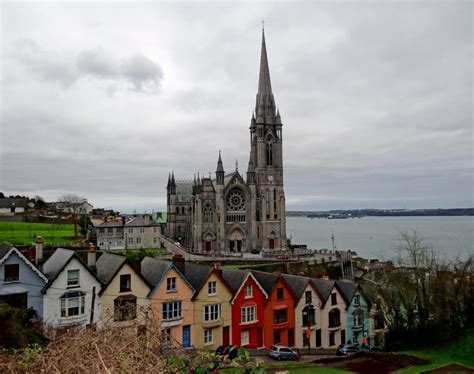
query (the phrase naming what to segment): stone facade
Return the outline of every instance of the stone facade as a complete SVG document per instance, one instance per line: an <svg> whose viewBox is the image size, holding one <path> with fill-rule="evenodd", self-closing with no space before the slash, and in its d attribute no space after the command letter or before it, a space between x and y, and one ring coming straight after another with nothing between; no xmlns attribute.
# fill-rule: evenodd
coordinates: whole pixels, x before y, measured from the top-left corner
<svg viewBox="0 0 474 374"><path fill-rule="evenodd" d="M234 171L226 173L219 153L215 178L196 175L192 181L175 181L174 171L169 177L167 188L167 202L168 214L167 235L182 244L199 252L208 254L249 252L253 249L281 249L287 247L285 211L285 197L283 185L282 124L279 112L276 108L271 86L265 40L263 33L259 83L255 109L250 125L250 156L245 180L239 172L237 164Z"/></svg>

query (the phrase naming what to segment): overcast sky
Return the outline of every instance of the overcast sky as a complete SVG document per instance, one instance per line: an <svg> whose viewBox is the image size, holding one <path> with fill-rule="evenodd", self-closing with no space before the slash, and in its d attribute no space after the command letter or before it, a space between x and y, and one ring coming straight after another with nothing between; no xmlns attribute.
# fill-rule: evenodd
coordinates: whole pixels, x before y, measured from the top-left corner
<svg viewBox="0 0 474 374"><path fill-rule="evenodd" d="M317 210L345 208L473 207L473 25L471 1L382 2L378 1L245 3L185 2L181 3L131 2L83 2L77 3L1 2L1 75L0 190L7 194L39 195L51 201L68 192L86 197L95 207L109 207L124 211L165 210L167 176L172 169L178 179L192 178L194 173L214 173L220 148L226 171L233 170L236 159L245 174L249 151L249 127L257 89L261 41L261 22L264 18L272 87L283 121L285 183L287 210Z"/></svg>

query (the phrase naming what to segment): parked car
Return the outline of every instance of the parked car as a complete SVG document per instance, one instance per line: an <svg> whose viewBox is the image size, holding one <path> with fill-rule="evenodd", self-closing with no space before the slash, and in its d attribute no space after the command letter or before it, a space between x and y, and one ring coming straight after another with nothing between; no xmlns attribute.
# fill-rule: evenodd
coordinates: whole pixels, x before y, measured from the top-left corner
<svg viewBox="0 0 474 374"><path fill-rule="evenodd" d="M252 249L251 252L251 254L260 254L260 250L256 249Z"/></svg>
<svg viewBox="0 0 474 374"><path fill-rule="evenodd" d="M342 344L338 346L337 351L337 355L342 355L346 356L355 354L356 353L360 352L360 350L357 344Z"/></svg>
<svg viewBox="0 0 474 374"><path fill-rule="evenodd" d="M280 255L276 258L279 260L289 260L290 258L290 256L288 255Z"/></svg>
<svg viewBox="0 0 474 374"><path fill-rule="evenodd" d="M268 353L269 357L270 357L277 360L299 360L301 356L300 353L288 347L280 345L274 345L269 349Z"/></svg>
<svg viewBox="0 0 474 374"><path fill-rule="evenodd" d="M238 353L239 347L232 345L224 346L222 345L217 348L216 353L218 355L224 356L228 356L229 359L232 360L237 357Z"/></svg>

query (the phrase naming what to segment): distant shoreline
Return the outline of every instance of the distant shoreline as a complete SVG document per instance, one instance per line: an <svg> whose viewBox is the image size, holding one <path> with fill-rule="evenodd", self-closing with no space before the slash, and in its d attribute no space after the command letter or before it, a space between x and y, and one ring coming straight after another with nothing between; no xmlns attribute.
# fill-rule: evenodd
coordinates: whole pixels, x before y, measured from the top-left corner
<svg viewBox="0 0 474 374"><path fill-rule="evenodd" d="M440 216L474 216L474 208L455 208L451 209L369 209L347 210L314 211L286 211L286 217L301 217L316 218L339 219L343 219L369 217L417 217Z"/></svg>

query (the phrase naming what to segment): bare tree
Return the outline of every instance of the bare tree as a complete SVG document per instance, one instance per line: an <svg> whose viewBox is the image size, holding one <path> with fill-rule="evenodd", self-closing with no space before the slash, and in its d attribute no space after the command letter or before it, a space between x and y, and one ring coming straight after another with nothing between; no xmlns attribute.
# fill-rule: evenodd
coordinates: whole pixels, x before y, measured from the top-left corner
<svg viewBox="0 0 474 374"><path fill-rule="evenodd" d="M84 198L75 194L63 194L65 195L61 195L58 199L57 202L61 204L63 210L71 213L78 214L84 213L83 208L84 203L88 200Z"/></svg>

